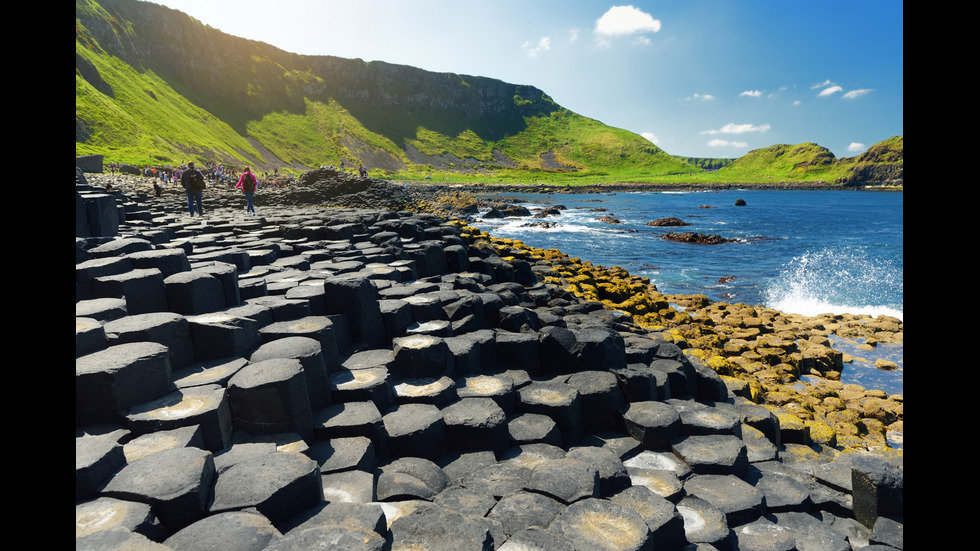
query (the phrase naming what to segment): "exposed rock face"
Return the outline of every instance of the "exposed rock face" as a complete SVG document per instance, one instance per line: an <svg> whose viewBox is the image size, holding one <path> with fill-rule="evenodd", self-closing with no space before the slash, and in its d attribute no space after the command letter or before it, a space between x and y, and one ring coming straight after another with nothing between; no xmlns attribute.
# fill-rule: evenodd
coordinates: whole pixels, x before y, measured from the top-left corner
<svg viewBox="0 0 980 551"><path fill-rule="evenodd" d="M848 175L835 182L847 186L903 186L903 138L899 136L874 145L856 159L856 163Z"/></svg>
<svg viewBox="0 0 980 551"><path fill-rule="evenodd" d="M86 156L76 157L76 167L81 169L84 173L101 173L103 169L103 162L104 156L100 155L90 155Z"/></svg>
<svg viewBox="0 0 980 551"><path fill-rule="evenodd" d="M486 77L433 72L405 65L328 56L299 55L209 29L179 11L147 3L118 0L100 0L104 13L75 12L82 25L104 49L135 67L155 70L191 92L207 108L211 106L257 118L281 108L304 110L306 99L326 102L337 100L360 121L388 121L384 134L403 147L406 139L415 139L414 130L419 120L444 121L434 130L455 136L466 127L487 141L496 141L526 127L525 117L544 114L559 108L543 91L532 86L512 84ZM97 86L103 79L93 67L78 66L85 78ZM239 92L250 84L264 91L259 101ZM497 153L493 162L506 165L513 162ZM296 79L282 79L283 72L302 76ZM412 129L404 135L395 127ZM278 66L282 71L267 69Z"/></svg>
<svg viewBox="0 0 980 551"><path fill-rule="evenodd" d="M850 176L841 179L837 182L849 187L872 186L902 186L904 181L903 174L903 164L876 165L869 164L856 166Z"/></svg>
<svg viewBox="0 0 980 551"><path fill-rule="evenodd" d="M302 174L296 185L282 190L272 190L277 196L277 202L284 205L321 204L354 208L390 208L399 209L405 206L411 199L408 192L404 188L387 181L368 178L362 178L330 168L321 168Z"/></svg>

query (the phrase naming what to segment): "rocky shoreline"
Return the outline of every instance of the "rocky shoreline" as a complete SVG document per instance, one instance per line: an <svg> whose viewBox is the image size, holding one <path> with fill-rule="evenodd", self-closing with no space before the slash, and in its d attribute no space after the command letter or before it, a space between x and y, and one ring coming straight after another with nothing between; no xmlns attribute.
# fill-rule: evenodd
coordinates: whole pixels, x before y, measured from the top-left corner
<svg viewBox="0 0 980 551"><path fill-rule="evenodd" d="M661 295L642 278L492 236L438 215L454 210L452 191L370 182L337 194L348 182L306 182L304 200L293 190L271 190L256 197L257 216L245 216L241 196L232 190L209 189L203 217L188 217L182 190L164 188L158 198L145 180L88 174L76 180L77 202L114 194L122 219L114 236L76 236L76 549L394 549L902 549L903 452L888 445L888 433L901 433L902 398L836 383L845 357L828 346L827 334L851 334L868 342L901 342L901 322L840 317L811 320L755 308ZM330 185L341 206L310 203Z"/></svg>

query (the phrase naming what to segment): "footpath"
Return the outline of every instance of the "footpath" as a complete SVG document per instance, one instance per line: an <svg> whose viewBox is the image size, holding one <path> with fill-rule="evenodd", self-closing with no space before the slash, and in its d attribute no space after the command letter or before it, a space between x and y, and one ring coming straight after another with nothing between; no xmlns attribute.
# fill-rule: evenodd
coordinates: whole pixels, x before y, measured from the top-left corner
<svg viewBox="0 0 980 551"><path fill-rule="evenodd" d="M792 427L783 427L772 410L733 393L716 372L665 339L664 335L542 280L548 265L500 255L460 226L435 215L375 208L256 207L258 216L246 216L241 198L205 201L206 215L190 217L182 193L158 198L109 193L76 174L76 549L393 550L831 550L903 548L903 469L902 454L837 450L807 441Z"/></svg>

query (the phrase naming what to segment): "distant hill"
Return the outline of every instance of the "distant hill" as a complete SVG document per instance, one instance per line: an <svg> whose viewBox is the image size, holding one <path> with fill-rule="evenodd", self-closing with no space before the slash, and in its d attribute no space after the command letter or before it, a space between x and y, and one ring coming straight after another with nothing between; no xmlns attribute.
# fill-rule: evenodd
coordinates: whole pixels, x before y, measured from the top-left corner
<svg viewBox="0 0 980 551"><path fill-rule="evenodd" d="M822 181L845 187L884 185L902 186L903 156L903 136L895 136L872 146L861 156L838 159L827 148L811 143L792 145L781 144L754 150L724 166L716 172L718 180L761 182L797 182Z"/></svg>
<svg viewBox="0 0 980 551"><path fill-rule="evenodd" d="M690 157L686 157L676 156L677 158L695 166L701 167L706 170L717 170L730 163L736 159L734 158L712 158Z"/></svg>
<svg viewBox="0 0 980 551"><path fill-rule="evenodd" d="M850 186L866 185L903 186L903 161L904 151L903 136L895 136L871 146L865 153L853 158L843 159L842 163L845 167L845 172L837 182Z"/></svg>
<svg viewBox="0 0 980 551"><path fill-rule="evenodd" d="M819 180L833 186L883 177L879 164L895 166L894 155L835 160L830 152L812 143L756 150L739 159L695 159L670 155L641 136L567 110L535 86L508 83L486 77L431 72L408 66L326 56L305 56L286 52L264 43L228 35L175 10L138 0L76 0L76 156L103 155L106 160L134 164L178 165L190 160L252 167L262 171L277 168L300 171L325 165L365 166L378 176L396 178L485 181L638 182L766 182L798 178ZM901 142L899 137L897 166L901 167Z"/></svg>

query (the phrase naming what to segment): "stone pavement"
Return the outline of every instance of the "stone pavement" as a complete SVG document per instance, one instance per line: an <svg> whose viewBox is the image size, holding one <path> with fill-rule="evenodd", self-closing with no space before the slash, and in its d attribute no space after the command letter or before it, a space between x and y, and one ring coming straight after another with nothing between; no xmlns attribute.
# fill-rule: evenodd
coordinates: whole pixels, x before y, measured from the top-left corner
<svg viewBox="0 0 980 551"><path fill-rule="evenodd" d="M203 217L188 217L179 203L138 205L117 198L118 232L104 237L76 237L76 549L346 549L517 550L674 549L807 550L903 548L903 467L900 454L838 453L783 430L772 410L733 395L714 372L654 331L640 329L627 318L538 281L548 265L501 257L437 216L372 209L274 208L247 217L240 206L218 206Z"/></svg>

